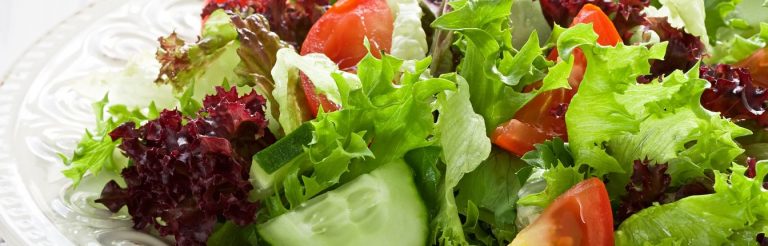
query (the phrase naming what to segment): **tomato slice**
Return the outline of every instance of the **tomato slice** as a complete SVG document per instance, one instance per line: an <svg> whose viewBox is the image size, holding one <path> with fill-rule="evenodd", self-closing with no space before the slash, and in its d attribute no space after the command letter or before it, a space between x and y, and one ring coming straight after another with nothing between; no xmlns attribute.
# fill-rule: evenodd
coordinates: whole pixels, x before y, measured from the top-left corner
<svg viewBox="0 0 768 246"><path fill-rule="evenodd" d="M567 140L567 134L564 116L568 104L578 89L587 66L586 58L580 48L573 51L574 65L569 78L569 83L573 89L559 89L546 92L540 94L520 109L513 119L521 123L508 122L497 128L493 135L498 137L493 139L495 144L519 156L530 150L534 150L534 145L555 137L560 137ZM574 19L571 26L582 23L592 23L594 31L598 34L598 43L602 45L616 45L622 41L618 32L608 16L597 6L590 4L585 4ZM556 60L558 56L556 48L549 54L548 59ZM541 81L525 89L529 91L541 86ZM536 132L535 136L531 134L532 129Z"/></svg>
<svg viewBox="0 0 768 246"><path fill-rule="evenodd" d="M549 135L544 132L539 128L533 126L527 123L522 122L516 119L513 119L497 127L494 131L491 137L492 142L498 146L518 156L522 156L529 151L533 150L534 148L533 144L528 144L532 142L542 142L549 139Z"/></svg>
<svg viewBox="0 0 768 246"><path fill-rule="evenodd" d="M736 66L748 69L755 85L764 88L768 88L768 46L759 50L744 60L738 63Z"/></svg>
<svg viewBox="0 0 768 246"><path fill-rule="evenodd" d="M391 46L394 18L385 0L340 0L333 5L311 28L301 48L301 54L322 53L338 64L340 69L348 71L356 71L355 66L368 53L368 49L363 45L366 37L369 41L371 53L377 57L381 57L381 52L388 52ZM324 95L318 95L312 83L306 77L302 75L302 83L305 95L314 115L317 114L318 106L322 105L324 110L329 111L337 110L338 106L329 101Z"/></svg>
<svg viewBox="0 0 768 246"><path fill-rule="evenodd" d="M521 231L509 246L538 245L586 245L593 246L614 245L613 220L609 197L603 182L597 178L591 178L576 185L560 196L550 205L544 211L533 223Z"/></svg>

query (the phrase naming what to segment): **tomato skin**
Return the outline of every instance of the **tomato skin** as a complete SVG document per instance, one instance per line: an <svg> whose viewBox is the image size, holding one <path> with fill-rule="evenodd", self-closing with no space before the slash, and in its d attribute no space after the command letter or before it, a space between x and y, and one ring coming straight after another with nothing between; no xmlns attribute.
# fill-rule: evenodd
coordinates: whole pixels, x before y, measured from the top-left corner
<svg viewBox="0 0 768 246"><path fill-rule="evenodd" d="M340 70L355 71L357 63L368 54L368 49L363 45L366 37L369 41L371 54L376 57L381 57L381 52L389 52L391 46L394 18L385 0L340 0L333 5L311 28L301 48L301 55L312 53L323 53L340 66ZM338 110L339 106L334 104L323 95L318 95L315 91L315 87L307 77L302 75L302 85L308 103L314 115L317 116L318 106L322 105L325 111L333 111Z"/></svg>
<svg viewBox="0 0 768 246"><path fill-rule="evenodd" d="M300 76L302 81L302 89L304 93L307 102L307 106L309 106L312 113L312 115L316 117L318 113L321 105L325 113L326 112L332 112L338 110L340 107L331 101L324 95L319 94L315 92L315 87L306 75L300 72Z"/></svg>
<svg viewBox="0 0 768 246"><path fill-rule="evenodd" d="M363 43L365 38L369 38L371 52L375 57L380 57L380 51L390 51L394 18L385 0L342 0L333 5L311 28L301 49L301 54L316 53L322 53L338 64L341 70L354 67L368 52Z"/></svg>
<svg viewBox="0 0 768 246"><path fill-rule="evenodd" d="M521 231L509 246L536 245L588 245L593 246L614 245L613 220L609 197L603 182L597 178L591 178L579 183L560 196L550 205L544 211L533 223Z"/></svg>
<svg viewBox="0 0 768 246"><path fill-rule="evenodd" d="M591 4L585 4L582 8L578 15L575 17L571 26L581 23L593 23L593 28L598 35L597 42L602 45L609 45L613 46L622 41L621 37L610 19L598 6Z"/></svg>
<svg viewBox="0 0 768 246"><path fill-rule="evenodd" d="M515 119L513 119L501 125L496 128L491 137L493 143L502 148L519 156L521 156L534 149L533 145L526 143L533 141L542 142L548 139L548 135L540 130L540 129Z"/></svg>
<svg viewBox="0 0 768 246"><path fill-rule="evenodd" d="M534 150L534 145L556 137L560 137L567 141L567 134L564 116L568 104L578 89L583 77L587 64L586 58L580 49L575 49L572 54L574 58L574 64L568 80L573 89L558 89L541 93L520 109L515 115L514 119L525 124L512 124L508 122L503 124L503 133L501 126L494 131L494 136L503 135L515 135L494 138L505 142L498 142L494 140L495 144L521 157L525 152L519 153L523 150ZM592 23L594 31L598 34L597 42L601 45L616 45L622 41L618 32L608 16L597 6L590 4L586 4L574 19L571 26L582 23ZM558 60L558 52L554 48L547 58L551 60ZM524 89L530 91L541 86L540 81ZM531 130L540 133L532 137ZM516 141L505 141L513 138ZM541 134L547 136L542 138Z"/></svg>
<svg viewBox="0 0 768 246"><path fill-rule="evenodd" d="M765 88L768 88L768 46L759 50L753 54L749 57L739 62L736 66L748 69L755 85Z"/></svg>

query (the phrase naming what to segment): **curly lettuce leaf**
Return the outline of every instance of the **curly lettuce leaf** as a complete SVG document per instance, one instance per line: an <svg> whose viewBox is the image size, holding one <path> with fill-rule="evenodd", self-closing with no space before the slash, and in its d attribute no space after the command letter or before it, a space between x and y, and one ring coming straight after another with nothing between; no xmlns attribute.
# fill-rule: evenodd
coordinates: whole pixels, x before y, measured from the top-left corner
<svg viewBox="0 0 768 246"><path fill-rule="evenodd" d="M661 163L670 162L669 171L672 177L672 186L678 186L693 178L703 176L705 170L710 169L723 171L729 167L723 163L729 163L743 151L733 139L742 136L751 134L751 132L703 108L700 103L701 94L707 85L706 81L698 79L698 65L687 74L678 71L667 77L663 83L653 82L646 85L633 85L625 91L619 102L627 106L628 110L644 117L636 134L629 134L611 139L607 144L613 152L613 156L621 163L630 163L634 160L646 158Z"/></svg>
<svg viewBox="0 0 768 246"><path fill-rule="evenodd" d="M188 46L174 34L160 39L161 47L157 53L157 59L161 62L162 66L156 82L163 84L171 84L179 92L190 86L194 87L193 99L200 101L206 95L215 93L215 87L227 82L231 84L244 84L244 77L235 72L240 60L237 52L240 46L237 30L231 22L229 15L222 10L217 10L211 15L203 28L201 39L197 43Z"/></svg>
<svg viewBox="0 0 768 246"><path fill-rule="evenodd" d="M289 204L289 208L294 208L303 202L335 185L344 183L387 163L402 159L412 150L435 145L436 124L434 120L434 95L456 89L455 82L442 78L420 78L432 60L428 58L420 61L406 62L387 55L378 59L369 54L358 65L358 75L344 74L333 68L311 70L314 62L328 59L314 59L310 56L296 57L294 64L307 63L307 71L312 71L316 77L329 79L328 83L334 83L334 87L328 87L337 97L341 110L319 114L317 119L310 121L313 126L313 141L305 148L306 164L296 164L291 174L282 183L282 189ZM272 202L278 201L272 210L279 212L286 209L280 209L279 198L274 198ZM287 71L297 77L298 69ZM398 85L392 83L397 77ZM311 79L316 84L321 80ZM291 56L292 51L284 51Z"/></svg>
<svg viewBox="0 0 768 246"><path fill-rule="evenodd" d="M708 169L724 171L723 163L729 163L743 151L732 139L751 133L722 117L704 109L699 102L702 93L708 83L698 78L698 67L694 67L688 74L677 71L666 78L663 83L657 81L647 84L636 84L636 78L649 72L649 59L660 59L664 54L666 43L661 43L649 48L638 46L627 46L607 47L588 45L581 46L589 63L578 93L574 96L566 116L570 144L577 166L588 165L593 175L600 176L610 173L609 191L612 196L621 195L630 173L632 161L647 158L658 163L669 162L673 185L679 185L692 178L700 176Z"/></svg>
<svg viewBox="0 0 768 246"><path fill-rule="evenodd" d="M157 58L162 65L156 83L173 85L177 92L181 93L192 87L194 92L192 98L199 101L206 95L215 93L214 87L226 84L252 87L267 97L269 114L270 118L279 111L270 104L275 104L271 94L275 86L272 76L271 71L276 62L276 54L279 49L291 47L286 43L280 40L276 33L271 32L266 18L258 14L254 14L244 18L237 15L231 15L219 8L212 13L205 23L200 39L192 44L187 44L174 34L160 39L161 47L157 52Z"/></svg>
<svg viewBox="0 0 768 246"><path fill-rule="evenodd" d="M733 245L757 245L756 237L758 233L765 233L768 219L768 209L765 205L768 201L768 193L763 188L763 179L768 173L768 163L762 162L757 165L757 178L749 178L745 176L746 167L736 165L732 165L730 174L715 171L715 194L692 196L675 202L645 209L632 216L622 223L616 232L616 245L662 244L666 243L684 245L725 245L733 243Z"/></svg>
<svg viewBox="0 0 768 246"><path fill-rule="evenodd" d="M512 48L511 34L509 30L509 19L512 0L496 0L494 1L477 1L453 2L455 11L447 13L433 22L431 26L444 30L455 31L459 36L458 47L464 51L464 56L458 68L458 74L465 78L469 83L472 106L485 120L486 130L490 131L500 124L512 118L516 112L539 93L553 89L568 87L567 78L573 62L552 63L545 60L537 33L531 33L527 41L519 51ZM544 83L540 89L529 92L522 92L524 87L542 79Z"/></svg>
<svg viewBox="0 0 768 246"><path fill-rule="evenodd" d="M653 55L647 48L638 46L625 46L620 44L614 48L588 45L596 41L596 35L584 40L582 47L589 64L578 92L574 97L566 114L566 125L568 129L570 144L577 165L588 163L592 167L599 171L597 176L610 172L623 172L622 166L602 149L602 144L613 136L626 132L632 132L637 131L639 123L623 105L619 104L614 91L624 91L630 84L634 84L637 76L646 73L650 67L647 60L652 57L659 58L663 57L663 49L653 48L660 51ZM591 28L582 28L578 29L570 28L574 34L593 32Z"/></svg>
<svg viewBox="0 0 768 246"><path fill-rule="evenodd" d="M253 14L242 19L239 15L234 15L230 17L231 23L236 28L240 44L237 51L240 61L234 71L244 79L240 81L236 81L240 87L246 85L252 87L267 99L267 115L270 122L270 131L274 133L278 136L282 136L278 122L280 111L276 105L276 100L272 94L275 89L275 80L272 75L271 72L277 61L277 53L279 49L291 47L287 43L281 40L279 36L270 30L269 21L263 15L257 14ZM298 103L305 100L302 98L296 98Z"/></svg>
<svg viewBox="0 0 768 246"><path fill-rule="evenodd" d="M584 180L584 174L579 172L578 170L573 167L567 167L563 165L555 165L543 172L542 176L546 183L546 188L542 191L538 193L528 195L521 198L517 203L518 204L524 206L536 206L544 208L551 204L554 200L573 186Z"/></svg>
<svg viewBox="0 0 768 246"><path fill-rule="evenodd" d="M561 164L565 166L574 166L574 161L568 144L558 137L543 143L535 145L535 151L530 151L520 158L531 166L543 169L548 169L558 164Z"/></svg>
<svg viewBox="0 0 768 246"><path fill-rule="evenodd" d="M129 110L125 105L112 105L108 107L109 101L107 95L103 99L93 104L93 110L96 116L97 124L94 132L86 130L85 134L76 147L74 152L70 158L63 154L58 154L67 168L62 170L62 174L69 179L73 181L73 187L77 187L84 176L88 173L94 175L98 175L102 172L108 172L114 174L119 174L124 168L128 166L128 159L120 153L117 147L121 142L120 140L115 141L108 135L111 131L126 122L133 122L137 124L148 119L156 118L159 114L154 102L150 104L146 113L138 109Z"/></svg>

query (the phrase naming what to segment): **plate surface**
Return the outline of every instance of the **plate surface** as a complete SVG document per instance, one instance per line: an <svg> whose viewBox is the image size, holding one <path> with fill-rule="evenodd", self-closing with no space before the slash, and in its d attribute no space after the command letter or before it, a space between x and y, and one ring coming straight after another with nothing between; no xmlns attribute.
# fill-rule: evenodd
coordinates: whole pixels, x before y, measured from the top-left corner
<svg viewBox="0 0 768 246"><path fill-rule="evenodd" d="M116 86L103 83L112 74L123 72L129 61L142 57L150 60L157 46L157 38L175 31L188 40L193 40L200 29L199 14L202 4L200 0L106 0L90 6L61 24L29 49L0 82L0 234L9 245L150 245L162 245L165 241L129 229L132 222L125 216L117 216L90 205L99 192L98 184L106 180L84 180L96 185L83 185L76 191L67 188L72 184L59 171L64 167L56 153L71 154L85 128L92 127L95 123L91 104L103 97L107 90ZM133 78L142 83L151 81L158 67L151 63L145 66L135 66ZM122 88L130 88L129 81L123 81Z"/></svg>

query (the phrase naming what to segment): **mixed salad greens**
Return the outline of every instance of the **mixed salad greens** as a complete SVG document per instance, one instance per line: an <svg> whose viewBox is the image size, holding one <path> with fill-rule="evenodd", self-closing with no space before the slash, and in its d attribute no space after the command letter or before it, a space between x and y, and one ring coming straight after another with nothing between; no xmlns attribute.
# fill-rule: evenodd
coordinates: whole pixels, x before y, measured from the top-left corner
<svg viewBox="0 0 768 246"><path fill-rule="evenodd" d="M115 92L93 105L99 123L83 137L72 156L61 155L74 188L90 176L116 177L105 185L97 203L116 213L129 213L136 228L169 237L178 245L691 245L768 245L768 160L768 46L768 0L455 0L451 1L413 0L209 0L202 11L203 27L199 39L189 44L174 33L161 38L156 57L160 65L156 84L133 90L173 87L173 93L162 93L138 106L109 102Z"/></svg>

